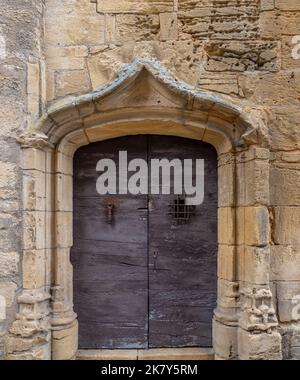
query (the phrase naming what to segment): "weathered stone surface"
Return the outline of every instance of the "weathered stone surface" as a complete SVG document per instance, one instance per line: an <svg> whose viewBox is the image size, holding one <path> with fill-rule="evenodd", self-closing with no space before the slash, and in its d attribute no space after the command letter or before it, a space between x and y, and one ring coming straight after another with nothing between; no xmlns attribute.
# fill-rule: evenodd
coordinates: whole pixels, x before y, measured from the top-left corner
<svg viewBox="0 0 300 380"><path fill-rule="evenodd" d="M62 40L64 46L79 45L91 45L95 46L104 42L104 16L96 13L93 8L92 4L88 2L84 2L80 5L77 1L77 7L74 8L74 4L71 2L62 6L60 1L54 0L56 1L47 1L45 20L46 21L45 30L47 43L50 45L61 45ZM60 23L59 33L57 33L57 20L62 18L64 22Z"/></svg>
<svg viewBox="0 0 300 380"><path fill-rule="evenodd" d="M240 76L240 85L246 98L251 99L254 103L266 106L271 107L272 111L269 116L270 120L270 128L272 124L273 129L269 128L272 135L274 129L276 133L276 115L277 119L281 115L287 118L292 118L297 124L298 120L294 113L299 105L299 97L300 89L299 85L300 79L300 73L287 70L279 73L267 73L261 74L256 72L252 73L245 73ZM277 106L287 105L288 109ZM293 134L291 132L287 132L292 138ZM293 111L293 115L291 115L291 110Z"/></svg>
<svg viewBox="0 0 300 380"><path fill-rule="evenodd" d="M277 332L256 334L250 333L243 330L239 328L238 337L238 342L240 350L240 359L263 360L278 360L282 358L281 347L281 335Z"/></svg>
<svg viewBox="0 0 300 380"><path fill-rule="evenodd" d="M175 13L161 13L160 16L160 38L162 41L167 40L176 40L178 37L178 31L177 14Z"/></svg>
<svg viewBox="0 0 300 380"><path fill-rule="evenodd" d="M13 303L15 298L15 294L17 287L17 286L15 283L11 282L0 282L0 296L4 297L6 302L6 307L11 307Z"/></svg>
<svg viewBox="0 0 300 380"><path fill-rule="evenodd" d="M238 76L236 73L226 72L210 72L206 71L201 73L200 72L200 76L198 84L201 89L205 89L211 91L217 92L230 95L238 95L244 98L244 95L238 84Z"/></svg>
<svg viewBox="0 0 300 380"><path fill-rule="evenodd" d="M294 151L290 152L282 152L281 155L281 159L283 162L290 163L300 163L300 151Z"/></svg>
<svg viewBox="0 0 300 380"><path fill-rule="evenodd" d="M299 360L300 356L300 349L299 351L300 343L300 330L298 326L296 328L289 324L288 324L282 328L283 340L284 345L283 347L284 359L289 360L293 359L294 360Z"/></svg>
<svg viewBox="0 0 300 380"><path fill-rule="evenodd" d="M255 43L233 42L220 43L218 42L214 42L209 45L207 44L205 49L208 56L208 60L206 66L206 71L222 71L220 72L228 71L232 72L257 71L261 70L276 71L280 69L279 56L278 57L279 51L277 43L271 42L266 42L259 44Z"/></svg>
<svg viewBox="0 0 300 380"><path fill-rule="evenodd" d="M218 278L230 281L234 281L236 276L235 270L235 266L237 251L236 253L237 248L236 246L226 245L220 245L219 247L218 258Z"/></svg>
<svg viewBox="0 0 300 380"><path fill-rule="evenodd" d="M53 332L52 355L53 360L68 360L74 358L76 354L78 346L78 326L77 322L74 322L73 325L66 329L60 331L58 330Z"/></svg>
<svg viewBox="0 0 300 380"><path fill-rule="evenodd" d="M35 251L23 251L23 287L26 289L37 289L43 287L45 284L45 271L46 267L45 266L46 262L45 257L45 250L37 250Z"/></svg>
<svg viewBox="0 0 300 380"><path fill-rule="evenodd" d="M90 78L93 90L94 90L100 87L113 80L115 76L117 70L120 64L118 58L112 53L108 54L104 53L99 55L92 56L88 58L87 62L89 73Z"/></svg>
<svg viewBox="0 0 300 380"><path fill-rule="evenodd" d="M219 279L218 284L218 306L220 306L224 308L236 308L237 306L237 282L224 279Z"/></svg>
<svg viewBox="0 0 300 380"><path fill-rule="evenodd" d="M300 295L300 281L296 281L282 280L283 281L278 281L276 285L276 290L278 299L287 299L291 300L293 299L297 299L297 296Z"/></svg>
<svg viewBox="0 0 300 380"><path fill-rule="evenodd" d="M300 117L299 104L292 107L290 106L286 108L275 108L273 113L269 115L270 130L270 134L272 142L272 146L274 150L280 150L287 151L300 149ZM300 89L299 85L295 84L291 90L291 92L287 91L286 96L282 100L284 103L294 89ZM291 104L296 103L291 99ZM279 98L277 102L280 102ZM295 94L296 97L299 96Z"/></svg>
<svg viewBox="0 0 300 380"><path fill-rule="evenodd" d="M218 231L218 239L220 244L233 245L235 242L235 235L234 231L235 221L235 209L231 207L220 207L218 213L218 218L219 222Z"/></svg>
<svg viewBox="0 0 300 380"><path fill-rule="evenodd" d="M280 14L279 19L280 26L282 34L293 35L299 35L300 33L300 26L299 21L300 23L300 17L299 12L297 12L285 11Z"/></svg>
<svg viewBox="0 0 300 380"><path fill-rule="evenodd" d="M177 348L175 349L144 349L139 350L133 349L129 350L123 349L107 350L103 349L99 350L78 350L76 357L76 360L214 360L214 354L212 350L208 348Z"/></svg>
<svg viewBox="0 0 300 380"><path fill-rule="evenodd" d="M241 281L248 282L254 284L261 284L261 285L269 283L270 261L270 257L269 248L263 248L244 246L240 246L237 250L238 259L237 257L238 267L238 279Z"/></svg>
<svg viewBox="0 0 300 380"><path fill-rule="evenodd" d="M118 349L114 350L78 350L76 356L76 360L137 360L138 356L138 350L133 349L131 350L121 350Z"/></svg>
<svg viewBox="0 0 300 380"><path fill-rule="evenodd" d="M292 168L290 164L286 165L280 165L271 168L271 180L272 182L270 187L271 191L271 196L272 204L276 206L300 206L300 196L299 192L300 182L300 169L299 171L295 165L295 169Z"/></svg>
<svg viewBox="0 0 300 380"><path fill-rule="evenodd" d="M16 252L0 252L0 261L1 275L4 279L5 278L12 276L17 275L19 270L19 260L20 258L18 253Z"/></svg>
<svg viewBox="0 0 300 380"><path fill-rule="evenodd" d="M213 337L214 347L215 353L218 359L232 359L236 358L238 349L237 346L237 331L236 327L232 326L227 326L218 322L214 319L213 326Z"/></svg>
<svg viewBox="0 0 300 380"><path fill-rule="evenodd" d="M72 221L73 216L71 212L57 212L57 221L56 236L57 246L60 248L68 248L72 246L73 244Z"/></svg>
<svg viewBox="0 0 300 380"><path fill-rule="evenodd" d="M275 1L275 5L277 9L280 9L286 11L299 11L300 9L300 5L298 1L296 0L273 0Z"/></svg>
<svg viewBox="0 0 300 380"><path fill-rule="evenodd" d="M283 36L282 39L282 65L284 69L291 69L295 68L296 69L300 67L300 59L295 59L295 53L299 53L299 44L300 38L296 35L297 36L292 35L294 36Z"/></svg>
<svg viewBox="0 0 300 380"><path fill-rule="evenodd" d="M300 246L286 245L275 245L271 247L271 276L273 280L284 281L300 281Z"/></svg>
<svg viewBox="0 0 300 380"><path fill-rule="evenodd" d="M275 207L274 210L273 238L275 245L291 245L295 247L295 248L300 245L300 236L299 232L300 218L300 207L286 207Z"/></svg>
<svg viewBox="0 0 300 380"><path fill-rule="evenodd" d="M243 178L243 181L238 181L237 186L237 201L238 205L242 206L259 205L269 205L269 164L268 160L251 160L237 164L237 174L238 178ZM251 182L251 186L247 185Z"/></svg>
<svg viewBox="0 0 300 380"><path fill-rule="evenodd" d="M137 352L137 360L213 360L214 355L211 349L199 348L178 348L176 349L161 349L139 350Z"/></svg>
<svg viewBox="0 0 300 380"><path fill-rule="evenodd" d="M8 187L12 188L17 180L18 179L17 174L18 176L16 165L12 163L8 162L0 162L0 188Z"/></svg>
<svg viewBox="0 0 300 380"><path fill-rule="evenodd" d="M172 26L172 21L169 22L169 28L166 24L167 20L162 20L156 15L121 15L116 15L116 21L115 32L111 31L110 33L111 39L106 38L105 42L114 42L137 41L146 41L157 40L159 35L161 29L161 36L163 40L170 39L174 39L175 31L171 29L176 27ZM163 28L159 28L162 22L164 21L166 30Z"/></svg>
<svg viewBox="0 0 300 380"><path fill-rule="evenodd" d="M57 97L61 97L63 96L84 93L89 91L90 87L90 79L88 74L86 70L74 70L70 71L64 71L60 72L55 76L56 94Z"/></svg>
<svg viewBox="0 0 300 380"><path fill-rule="evenodd" d="M24 221L24 225L23 246L25 250L28 250L42 249L46 248L45 243L45 211L27 211L23 213Z"/></svg>
<svg viewBox="0 0 300 380"><path fill-rule="evenodd" d="M300 321L300 317L299 306L298 306L296 310L296 305L294 301L295 300L280 300L279 298L278 303L278 309L279 321L284 323L289 322L298 322ZM295 299L298 303L299 304L299 299Z"/></svg>
<svg viewBox="0 0 300 380"><path fill-rule="evenodd" d="M155 0L146 1L128 0L123 0L113 5L110 0L96 0L97 6L97 11L101 13L118 13L116 14L123 13L155 13L168 12L173 11L174 7L174 0L163 0L159 1Z"/></svg>
<svg viewBox="0 0 300 380"><path fill-rule="evenodd" d="M40 106L39 108L40 96L40 68L39 63L29 63L27 69L27 93L28 97L27 108L29 114L32 119L37 119L39 116Z"/></svg>
<svg viewBox="0 0 300 380"><path fill-rule="evenodd" d="M16 352L11 354L7 354L6 359L9 360L49 360L50 358L49 352L49 347L46 345L39 347L38 345L36 349L31 350L22 352ZM26 347L26 343L25 342L21 343L20 341L20 347ZM29 342L28 345L29 347Z"/></svg>
<svg viewBox="0 0 300 380"><path fill-rule="evenodd" d="M73 154L79 146L101 139L123 135L130 129L132 133L162 132L159 120L144 123L143 127L133 128L130 121L115 127L113 134L109 127L95 128L101 117L113 123L116 108L126 105L129 114L141 117L140 108L163 112L167 119L180 114L178 125L170 123L165 131L187 137L202 138L217 147L219 154L219 240L218 275L219 279L218 318L214 327L214 348L217 359L280 359L282 350L285 359L300 359L299 320L292 314L299 296L300 208L300 71L300 5L298 0L231 0L225 1L203 0L119 0L38 0L32 1L0 0L0 295L6 306L0 328L0 358L7 350L7 359L50 359L49 290L55 278L60 283L57 291L53 290L56 326L53 335L53 359L70 359L75 357L77 346L77 323L72 324L72 270L69 259L69 248L72 244L72 190ZM79 105L77 97L95 91L117 79L123 64L130 64L139 56L167 69L160 74L172 82L174 93L165 95L164 85L155 88L142 82L137 90L134 83L123 83L118 96L106 98L99 102L94 98ZM240 329L237 343L237 324L246 328L237 318L237 301L248 286L254 303L257 295L253 290L265 290L269 313L275 305L284 343L281 351L279 336L275 329L266 334L256 334ZM179 81L185 82L184 88L187 93L192 90L212 100L199 103L195 98L176 94ZM238 108L243 117L232 116L225 108L216 112L213 104L216 98ZM39 132L25 143L34 145L21 150L15 138L34 128ZM49 111L58 102L73 111L58 114ZM19 297L19 312L17 321L15 293L26 289L26 297ZM38 307L34 294L45 291L48 295ZM59 142L59 147L47 145L47 135L56 130L52 141ZM72 138L64 140L64 136L75 128L82 130ZM204 123L197 127L187 124L189 114L193 114L193 123ZM240 141L241 119L245 128L246 137ZM229 137L222 140L219 131ZM13 326L8 336L6 326ZM244 142L255 145L249 149Z"/></svg>
<svg viewBox="0 0 300 380"><path fill-rule="evenodd" d="M23 177L23 202L24 210L31 211L45 211L46 207L46 177L44 173L40 171L36 170L25 170Z"/></svg>
<svg viewBox="0 0 300 380"><path fill-rule="evenodd" d="M229 163L224 164L226 165L219 165L218 172L218 176L219 180L218 185L218 201L219 207L227 207L234 206L236 200L231 190L234 187L235 183L235 177L234 173L235 169L235 165L231 162Z"/></svg>
<svg viewBox="0 0 300 380"><path fill-rule="evenodd" d="M56 206L56 210L59 211L65 211L72 212L73 208L73 180L72 176L68 175L60 174L57 177L57 189Z"/></svg>
<svg viewBox="0 0 300 380"><path fill-rule="evenodd" d="M264 11L273 10L275 6L274 1L276 0L261 0L261 10Z"/></svg>
<svg viewBox="0 0 300 380"><path fill-rule="evenodd" d="M281 33L281 25L280 20L278 14L275 10L272 10L267 12L263 12L260 14L259 23L260 35L262 39L280 39Z"/></svg>
<svg viewBox="0 0 300 380"><path fill-rule="evenodd" d="M48 344L50 339L50 335L47 336L43 335L38 335L33 338L8 337L6 345L8 355L9 354L16 352L25 352L29 350L33 347L36 346L40 346L46 344Z"/></svg>
<svg viewBox="0 0 300 380"><path fill-rule="evenodd" d="M255 246L262 247L266 246L269 242L269 215L267 207L239 207L237 210L237 242L240 244L244 244L250 246Z"/></svg>
<svg viewBox="0 0 300 380"><path fill-rule="evenodd" d="M39 149L31 148L24 148L22 152L22 168L28 170L37 170L43 172L46 170L45 163L46 165L46 157L45 152Z"/></svg>

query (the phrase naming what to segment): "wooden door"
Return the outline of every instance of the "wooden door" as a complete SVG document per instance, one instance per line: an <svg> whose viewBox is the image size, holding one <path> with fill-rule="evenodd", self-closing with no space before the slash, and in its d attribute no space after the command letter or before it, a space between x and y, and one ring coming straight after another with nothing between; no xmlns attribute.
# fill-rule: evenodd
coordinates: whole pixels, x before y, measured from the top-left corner
<svg viewBox="0 0 300 380"><path fill-rule="evenodd" d="M74 158L74 244L71 257L74 269L74 308L78 315L79 325L79 348L130 348L212 346L211 337L211 327L216 298L217 206L217 160L215 150L207 144L193 140L164 136L130 136L92 144L79 149ZM186 158L190 159L203 158L205 162L205 200L203 204L196 207L195 214L185 223L178 224L174 215L169 215L170 209L176 199L175 195L128 195L100 196L96 191L96 181L99 174L95 170L98 160L102 158L111 158L117 163L119 150L128 150L128 159L141 158L149 162L153 158ZM113 222L108 224L108 203L114 203Z"/></svg>
<svg viewBox="0 0 300 380"><path fill-rule="evenodd" d="M147 264L148 260L147 237L148 222L147 217L147 196L118 195L114 196L99 196L96 190L96 182L99 175L96 171L97 162L101 159L113 159L117 164L119 151L126 149L128 153L128 159L141 158L147 159L147 141L144 136L138 136L134 138L128 137L96 143L79 149L76 153L74 159L74 244L71 255L74 271L74 310L78 314L79 326L79 348L146 348L148 336L148 291ZM115 203L112 223L108 224L108 202Z"/></svg>
<svg viewBox="0 0 300 380"><path fill-rule="evenodd" d="M217 274L216 269L217 245L217 159L215 150L212 146L198 141L174 137L156 136L151 136L149 144L149 158L172 159L204 159L205 171L205 190L204 203L195 207L195 214L185 221L175 219L183 215L169 214L173 204L177 201L177 196L171 195L151 195L149 219L149 347L174 347L195 346L208 347L212 346L212 320L216 299Z"/></svg>

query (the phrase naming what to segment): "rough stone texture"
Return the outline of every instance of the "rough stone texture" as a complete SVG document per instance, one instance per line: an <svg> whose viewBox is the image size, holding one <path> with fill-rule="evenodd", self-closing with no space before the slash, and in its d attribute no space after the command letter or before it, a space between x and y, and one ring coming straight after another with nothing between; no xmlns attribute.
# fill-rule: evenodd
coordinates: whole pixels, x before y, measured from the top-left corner
<svg viewBox="0 0 300 380"><path fill-rule="evenodd" d="M282 358L281 345L280 343L281 337L279 333L257 334L251 334L249 340L250 344L243 344L246 339L245 335L249 335L249 333L241 329L239 333L240 359L245 360L279 360Z"/></svg>
<svg viewBox="0 0 300 380"><path fill-rule="evenodd" d="M76 356L76 360L194 360L214 360L214 355L212 350L208 348L179 348L177 349L161 349L139 350L133 350L135 349L127 350L85 350L79 350Z"/></svg>
<svg viewBox="0 0 300 380"><path fill-rule="evenodd" d="M41 30L43 1L39 0L26 1L20 0L0 0L1 9L0 20L0 294L6 298L6 321L0 321L0 358L5 354L3 341L11 323L15 318L16 308L16 296L19 292L22 284L21 257L21 208L22 200L21 191L20 148L15 139L16 133L26 128L31 122L31 116L35 118L39 117L39 111L40 95L37 91L39 86L39 63L41 55L42 35ZM27 76L31 79L27 82Z"/></svg>
<svg viewBox="0 0 300 380"><path fill-rule="evenodd" d="M0 295L5 302L5 313L0 313L0 357L11 359L39 359L56 357L56 352L65 350L67 359L75 356L76 324L61 302L65 296L72 304L71 278L72 272L67 259L68 249L72 243L72 228L64 233L62 227L71 224L72 151L85 142L86 136L68 142L54 163L50 149L41 137L35 149L23 149L23 158L15 137L38 126L38 120L58 104L71 104L74 97L89 94L115 80L120 69L137 58L156 60L178 81L184 81L192 92L202 90L213 96L219 95L229 104L237 105L261 126L262 148L239 152L235 155L219 154L219 260L220 314L227 314L227 320L217 314L214 336L217 358L286 359L300 359L300 320L294 312L300 302L300 58L294 58L299 51L300 36L300 4L298 0L117 0L0 0ZM102 111L132 101L133 97L121 95L114 103L82 104L60 120L56 120L57 125L70 122L70 130L76 122L80 128L82 121L71 113L79 112L87 126L92 126L95 108ZM66 290L52 286L53 239L64 253ZM49 324L50 314L63 316L67 329L61 330L57 325L52 350ZM54 205L54 165L59 174L56 185L61 195ZM240 288L242 316L239 322L232 317L237 307ZM142 102L149 87L137 90L135 101ZM197 99L192 105L174 96L179 104L189 109L197 106ZM232 126L233 117L224 109L222 118ZM57 211L57 227L54 231L51 215L53 208ZM91 141L99 139L99 132L90 130L88 135ZM49 293L51 285L55 300L50 309ZM283 339L281 347L274 307ZM214 137L211 130L204 137L211 142ZM161 100L160 87L152 98ZM265 333L264 317L270 329ZM253 142L251 134L247 140Z"/></svg>

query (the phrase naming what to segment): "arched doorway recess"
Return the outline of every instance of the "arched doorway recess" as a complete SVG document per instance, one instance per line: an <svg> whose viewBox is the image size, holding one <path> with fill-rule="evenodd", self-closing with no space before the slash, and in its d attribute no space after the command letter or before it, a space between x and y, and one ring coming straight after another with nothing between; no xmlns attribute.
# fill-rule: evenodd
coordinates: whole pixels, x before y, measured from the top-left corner
<svg viewBox="0 0 300 380"><path fill-rule="evenodd" d="M269 284L269 152L264 125L257 112L230 104L226 99L205 91L197 91L183 83L174 80L158 62L138 59L121 71L117 79L97 92L59 102L52 106L36 126L20 137L23 153L23 176L24 196L23 291L19 298L20 312L10 331L16 336L22 331L21 324L34 323L39 334L45 336L45 348L51 345L52 359L71 359L76 355L78 334L76 315L73 310L72 267L70 263L70 249L73 244L72 222L73 218L72 190L73 186L73 155L80 147L91 143L128 135L153 134L183 137L203 141L214 146L218 154L219 207L218 212L218 297L213 324L213 345L216 358L232 359L253 357L260 347L272 347L269 354L270 358L280 358L281 342Z"/></svg>

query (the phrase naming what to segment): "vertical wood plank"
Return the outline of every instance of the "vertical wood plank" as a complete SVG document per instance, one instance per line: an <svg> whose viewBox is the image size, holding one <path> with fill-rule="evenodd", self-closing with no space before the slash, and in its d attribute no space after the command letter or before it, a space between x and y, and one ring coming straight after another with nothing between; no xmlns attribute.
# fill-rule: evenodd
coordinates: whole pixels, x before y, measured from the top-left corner
<svg viewBox="0 0 300 380"><path fill-rule="evenodd" d="M208 347L212 346L212 324L213 310L216 305L217 269L217 155L213 147L205 143L176 137L150 136L150 158L167 158L171 160L175 158L186 159L205 159L205 199L203 204L196 207L196 213L187 224L177 225L168 213L168 206L176 199L176 195L155 195L151 196L152 209L149 214L149 277L150 290L149 319L149 344L150 348L163 347L182 347L195 346Z"/></svg>
<svg viewBox="0 0 300 380"><path fill-rule="evenodd" d="M147 348L148 319L147 256L147 216L144 211L147 206L147 196L122 195L112 196L100 196L96 190L96 182L99 175L96 171L97 160L110 158L117 162L119 150L128 150L128 160L135 158L146 158L146 137L142 136L128 137L96 143L79 149L75 156L74 163L74 244L71 256L74 269L74 309L78 315L79 325L79 348ZM107 198L115 204L112 223L108 223Z"/></svg>

